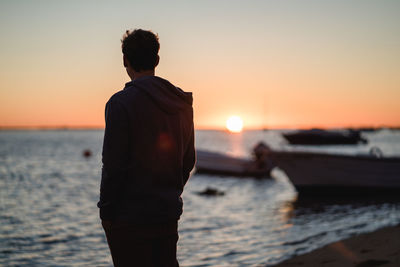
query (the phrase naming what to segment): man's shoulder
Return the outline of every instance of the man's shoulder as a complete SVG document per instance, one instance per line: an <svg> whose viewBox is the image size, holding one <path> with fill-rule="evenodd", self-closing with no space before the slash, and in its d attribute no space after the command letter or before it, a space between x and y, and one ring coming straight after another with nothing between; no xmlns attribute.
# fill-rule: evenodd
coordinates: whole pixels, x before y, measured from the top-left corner
<svg viewBox="0 0 400 267"><path fill-rule="evenodd" d="M111 107L112 106L122 106L122 101L120 100L124 98L123 97L121 93L123 91L119 91L115 93L114 93L109 99L106 104L106 109Z"/></svg>
<svg viewBox="0 0 400 267"><path fill-rule="evenodd" d="M138 90L133 86L129 86L127 85L121 90L113 94L108 101L108 103L118 103L123 104L127 102L131 102L134 101L135 98L141 94L140 90Z"/></svg>

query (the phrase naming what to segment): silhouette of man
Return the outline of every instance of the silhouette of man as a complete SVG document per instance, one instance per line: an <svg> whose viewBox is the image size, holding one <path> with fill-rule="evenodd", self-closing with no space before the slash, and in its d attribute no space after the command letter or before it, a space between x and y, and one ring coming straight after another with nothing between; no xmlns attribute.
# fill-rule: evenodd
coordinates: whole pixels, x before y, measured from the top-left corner
<svg viewBox="0 0 400 267"><path fill-rule="evenodd" d="M158 37L150 31L138 29L131 32L127 31L122 40L123 62L131 81L125 84L124 89L114 94L106 104L105 115L106 125L103 146L102 163L103 161L99 208L103 226L115 267L128 266L179 266L176 256L176 249L178 237L177 223L182 213L182 202L181 195L195 162L192 94L183 91L166 80L155 75L155 68L159 62L159 46Z"/></svg>

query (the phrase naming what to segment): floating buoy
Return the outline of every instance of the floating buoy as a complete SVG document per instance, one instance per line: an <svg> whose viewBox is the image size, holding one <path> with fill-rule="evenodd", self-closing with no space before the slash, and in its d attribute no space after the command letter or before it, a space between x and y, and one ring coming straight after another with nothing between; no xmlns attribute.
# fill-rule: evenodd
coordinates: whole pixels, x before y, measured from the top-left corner
<svg viewBox="0 0 400 267"><path fill-rule="evenodd" d="M85 158L88 158L92 156L92 154L91 150L87 149L83 151L82 154Z"/></svg>

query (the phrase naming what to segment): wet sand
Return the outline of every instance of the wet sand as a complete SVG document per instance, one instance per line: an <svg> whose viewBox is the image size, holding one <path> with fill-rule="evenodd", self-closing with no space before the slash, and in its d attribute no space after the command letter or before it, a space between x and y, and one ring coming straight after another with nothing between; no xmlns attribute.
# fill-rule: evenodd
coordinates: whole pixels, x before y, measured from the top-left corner
<svg viewBox="0 0 400 267"><path fill-rule="evenodd" d="M360 267L371 267L375 266L390 267L400 267L400 225L384 228L371 233L363 234L352 237L348 239L333 243L309 253L292 258L277 265L275 267L311 266L336 267L345 267L349 266Z"/></svg>

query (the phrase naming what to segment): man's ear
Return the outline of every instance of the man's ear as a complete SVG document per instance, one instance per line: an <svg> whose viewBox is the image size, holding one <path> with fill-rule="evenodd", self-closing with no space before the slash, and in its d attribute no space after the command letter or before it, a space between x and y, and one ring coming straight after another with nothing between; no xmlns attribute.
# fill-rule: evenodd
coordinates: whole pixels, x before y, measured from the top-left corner
<svg viewBox="0 0 400 267"><path fill-rule="evenodd" d="M160 58L158 54L157 56L156 63L154 67L157 67L159 63Z"/></svg>
<svg viewBox="0 0 400 267"><path fill-rule="evenodd" d="M125 55L123 55L123 64L125 68L127 68L129 64L129 63Z"/></svg>

